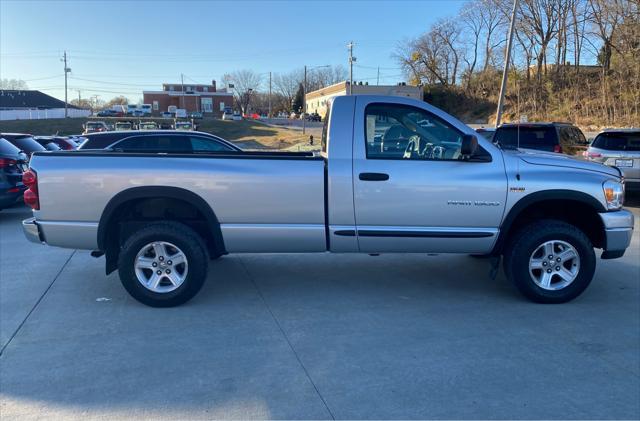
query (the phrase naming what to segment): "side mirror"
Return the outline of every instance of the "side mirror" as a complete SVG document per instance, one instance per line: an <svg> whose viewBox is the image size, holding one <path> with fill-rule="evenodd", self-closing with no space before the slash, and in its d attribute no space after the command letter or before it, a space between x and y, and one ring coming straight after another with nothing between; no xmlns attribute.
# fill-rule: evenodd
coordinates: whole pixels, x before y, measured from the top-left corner
<svg viewBox="0 0 640 421"><path fill-rule="evenodd" d="M478 146L478 141L476 136L472 135L464 135L462 139L461 148L461 154L464 158L468 158L472 156L476 153Z"/></svg>

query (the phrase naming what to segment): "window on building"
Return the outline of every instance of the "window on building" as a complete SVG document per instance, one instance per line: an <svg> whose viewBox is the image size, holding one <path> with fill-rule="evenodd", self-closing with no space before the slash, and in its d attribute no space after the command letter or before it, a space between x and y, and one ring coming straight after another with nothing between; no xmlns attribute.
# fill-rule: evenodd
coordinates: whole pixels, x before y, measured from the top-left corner
<svg viewBox="0 0 640 421"><path fill-rule="evenodd" d="M205 112L213 112L213 103L212 98L208 97L205 97L201 98L202 111Z"/></svg>
<svg viewBox="0 0 640 421"><path fill-rule="evenodd" d="M209 90L209 88L205 86L204 88L203 86L203 90L204 92L208 92Z"/></svg>
<svg viewBox="0 0 640 421"><path fill-rule="evenodd" d="M169 91L174 91L174 86L173 85L169 85Z"/></svg>
<svg viewBox="0 0 640 421"><path fill-rule="evenodd" d="M158 111L159 109L159 102L157 101L153 101L153 105L152 103L153 109L154 111Z"/></svg>

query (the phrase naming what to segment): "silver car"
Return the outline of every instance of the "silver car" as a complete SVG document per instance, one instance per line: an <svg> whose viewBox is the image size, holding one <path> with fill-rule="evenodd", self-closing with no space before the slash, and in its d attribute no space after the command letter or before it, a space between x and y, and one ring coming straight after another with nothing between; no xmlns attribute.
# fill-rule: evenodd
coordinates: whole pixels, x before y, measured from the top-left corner
<svg viewBox="0 0 640 421"><path fill-rule="evenodd" d="M640 129L622 129L618 130L607 130L598 134L589 147L585 154L588 160L602 163L606 165L618 167L624 175L626 185L628 189L640 189Z"/></svg>

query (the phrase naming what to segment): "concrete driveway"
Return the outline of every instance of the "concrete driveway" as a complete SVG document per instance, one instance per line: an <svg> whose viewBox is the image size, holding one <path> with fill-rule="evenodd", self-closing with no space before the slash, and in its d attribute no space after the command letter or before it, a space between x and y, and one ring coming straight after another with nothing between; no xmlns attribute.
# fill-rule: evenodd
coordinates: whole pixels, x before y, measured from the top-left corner
<svg viewBox="0 0 640 421"><path fill-rule="evenodd" d="M635 233L632 247L621 260L599 261L595 279L587 292L571 303L560 305L536 305L522 299L501 275L494 281L488 278L488 262L465 256L393 255L228 255L212 264L208 282L196 298L180 308L154 309L138 304L126 294L116 275L104 276L104 259L94 259L86 252L49 248L26 242L18 222L30 214L24 207L0 211L0 340L0 410L3 420L28 417L127 418L469 418L640 418L640 231Z"/></svg>

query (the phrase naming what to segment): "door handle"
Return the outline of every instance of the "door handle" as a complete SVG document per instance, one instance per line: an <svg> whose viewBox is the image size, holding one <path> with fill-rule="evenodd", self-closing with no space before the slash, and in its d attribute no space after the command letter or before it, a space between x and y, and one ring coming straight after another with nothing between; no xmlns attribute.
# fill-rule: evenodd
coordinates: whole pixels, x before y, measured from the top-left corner
<svg viewBox="0 0 640 421"><path fill-rule="evenodd" d="M389 175L385 173L360 173L359 175L359 179L363 181L385 181L389 179Z"/></svg>

